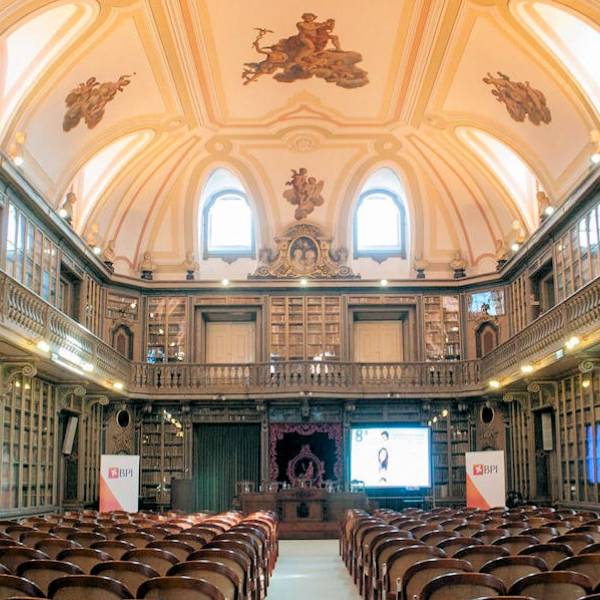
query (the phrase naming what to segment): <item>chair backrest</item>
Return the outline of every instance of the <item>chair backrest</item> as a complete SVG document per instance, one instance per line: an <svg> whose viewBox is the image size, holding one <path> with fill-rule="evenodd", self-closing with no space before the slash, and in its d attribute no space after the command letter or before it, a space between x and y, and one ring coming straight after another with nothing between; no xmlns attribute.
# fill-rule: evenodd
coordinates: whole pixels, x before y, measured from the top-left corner
<svg viewBox="0 0 600 600"><path fill-rule="evenodd" d="M84 573L89 574L94 566L100 562L112 560L112 557L108 554L99 550L88 548L76 548L74 549L68 549L63 551L58 554L57 559L67 561L77 565L82 569Z"/></svg>
<svg viewBox="0 0 600 600"><path fill-rule="evenodd" d="M44 594L40 588L32 582L24 578L12 575L0 574L0 598L13 598L17 596L25 596L39 598L43 598Z"/></svg>
<svg viewBox="0 0 600 600"><path fill-rule="evenodd" d="M54 580L69 575L81 575L85 573L77 566L71 563L65 561L49 560L32 560L20 564L17 570L17 575L35 583L47 596L49 584Z"/></svg>
<svg viewBox="0 0 600 600"><path fill-rule="evenodd" d="M571 571L584 574L589 578L594 588L600 584L600 554L579 554L581 555L566 558L562 560L555 565L554 570L559 571Z"/></svg>
<svg viewBox="0 0 600 600"><path fill-rule="evenodd" d="M105 536L109 540L114 540L119 535L125 532L122 528L114 526L101 526L94 528L94 532Z"/></svg>
<svg viewBox="0 0 600 600"><path fill-rule="evenodd" d="M188 558L188 562L200 560L206 560L223 564L231 569L237 574L240 581L240 597L247 597L250 591L251 583L249 579L251 563L246 555L235 551L213 548L207 548L195 552Z"/></svg>
<svg viewBox="0 0 600 600"><path fill-rule="evenodd" d="M47 539L39 540L35 545L35 549L42 551L52 560L56 559L57 555L65 549L80 548L82 547L76 542L60 538L45 538Z"/></svg>
<svg viewBox="0 0 600 600"><path fill-rule="evenodd" d="M443 575L432 580L426 584L421 593L420 600L470 600L484 596L500 596L506 593L506 589L502 581L491 575L480 573L461 573L457 574Z"/></svg>
<svg viewBox="0 0 600 600"><path fill-rule="evenodd" d="M468 537L459 537L447 539L438 543L437 546L445 551L448 556L453 556L459 549L464 548L470 546L476 546L483 545L483 543L480 539L476 538Z"/></svg>
<svg viewBox="0 0 600 600"><path fill-rule="evenodd" d="M588 577L579 573L568 571L549 571L547 572L530 575L516 581L511 587L509 591L512 594L519 594L545 600L578 600L583 596L591 591L592 585Z"/></svg>
<svg viewBox="0 0 600 600"><path fill-rule="evenodd" d="M433 531L429 531L419 538L423 542L427 545L438 546L441 542L453 539L459 539L460 535L453 531L443 530L435 530Z"/></svg>
<svg viewBox="0 0 600 600"><path fill-rule="evenodd" d="M474 570L477 571L486 563L496 558L510 555L509 551L501 546L485 545L479 546L471 546L461 549L454 553L453 558L456 558L468 561L472 565Z"/></svg>
<svg viewBox="0 0 600 600"><path fill-rule="evenodd" d="M430 546L410 546L397 550L391 554L384 565L381 575L385 578L385 588L390 592L401 591L402 587L404 574L409 567L418 562L434 558L446 558L444 551L436 547Z"/></svg>
<svg viewBox="0 0 600 600"><path fill-rule="evenodd" d="M574 553L570 547L564 544L552 543L547 543L545 544L538 544L524 549L518 554L525 555L531 555L540 557L545 561L549 570L553 569L556 564L563 559L573 555Z"/></svg>
<svg viewBox="0 0 600 600"><path fill-rule="evenodd" d="M186 542L179 540L156 540L148 544L146 548L156 548L168 551L177 557L179 561L185 561L191 553L195 551L195 548Z"/></svg>
<svg viewBox="0 0 600 600"><path fill-rule="evenodd" d="M472 567L468 562L457 559L440 558L422 561L414 564L408 568L404 574L402 585L402 596L403 600L413 600L418 599L425 585L431 580L439 576L454 573L472 572Z"/></svg>
<svg viewBox="0 0 600 600"><path fill-rule="evenodd" d="M574 554L578 554L583 548L596 542L593 537L588 533L569 533L557 536L548 541L551 543L567 544L572 550Z"/></svg>
<svg viewBox="0 0 600 600"><path fill-rule="evenodd" d="M49 539L54 538L53 534L52 534L47 531L27 531L22 533L21 534L19 540L20 542L29 547L34 547L37 542L44 539Z"/></svg>
<svg viewBox="0 0 600 600"><path fill-rule="evenodd" d="M128 551L123 555L122 560L131 560L145 564L147 564L158 572L160 577L165 576L167 571L171 568L171 566L178 563L179 561L177 557L168 551L155 548L140 548Z"/></svg>
<svg viewBox="0 0 600 600"><path fill-rule="evenodd" d="M487 528L473 534L473 538L481 539L485 545L491 545L495 541L499 539L504 537L508 537L508 533L505 529L495 528Z"/></svg>
<svg viewBox="0 0 600 600"><path fill-rule="evenodd" d="M523 530L522 535L531 535L537 538L540 543L547 543L551 539L559 535L558 530L552 527L548 527L539 527L527 529Z"/></svg>
<svg viewBox="0 0 600 600"><path fill-rule="evenodd" d="M226 600L237 600L240 586L240 581L237 573L230 568L220 563L207 560L199 560L183 562L175 565L168 571L167 576L183 576L201 579L213 584L224 596Z"/></svg>
<svg viewBox="0 0 600 600"><path fill-rule="evenodd" d="M128 542L112 539L114 540L107 540L93 543L91 547L93 549L99 550L108 554L112 557L113 560L120 560L125 553L136 548L134 545Z"/></svg>
<svg viewBox="0 0 600 600"><path fill-rule="evenodd" d="M132 544L137 548L144 548L150 543L157 540L151 535L146 533L140 532L126 532L118 535L115 539L121 541L125 541Z"/></svg>
<svg viewBox="0 0 600 600"><path fill-rule="evenodd" d="M92 568L91 575L98 575L111 578L121 582L135 597L138 587L145 581L160 576L152 567L138 562L130 561L120 561L110 561L99 563Z"/></svg>
<svg viewBox="0 0 600 600"><path fill-rule="evenodd" d="M134 597L130 591L120 582L107 577L88 575L73 575L53 580L49 585L48 597L57 600L80 600L84 598L87 600L111 600L130 599Z"/></svg>
<svg viewBox="0 0 600 600"><path fill-rule="evenodd" d="M93 543L100 541L104 541L107 539L104 535L90 531L81 531L67 535L67 539L72 540L76 542L85 548L90 548Z"/></svg>
<svg viewBox="0 0 600 600"><path fill-rule="evenodd" d="M225 600L223 594L212 584L204 580L186 577L161 577L145 581L137 591L137 598L142 599L167 600Z"/></svg>
<svg viewBox="0 0 600 600"><path fill-rule="evenodd" d="M44 553L39 550L37 550L23 546L9 546L5 547L0 547L0 563L7 567L12 573L16 574L17 569L20 564L27 561L32 560L48 559L49 557Z"/></svg>
<svg viewBox="0 0 600 600"><path fill-rule="evenodd" d="M523 549L537 544L540 542L536 537L527 535L512 535L507 537L498 539L491 544L496 545L506 548L512 555L518 554Z"/></svg>
<svg viewBox="0 0 600 600"><path fill-rule="evenodd" d="M548 570L546 563L540 557L522 555L520 556L512 556L497 558L485 564L480 568L480 572L493 575L503 581L508 590L516 580L531 574L543 572Z"/></svg>

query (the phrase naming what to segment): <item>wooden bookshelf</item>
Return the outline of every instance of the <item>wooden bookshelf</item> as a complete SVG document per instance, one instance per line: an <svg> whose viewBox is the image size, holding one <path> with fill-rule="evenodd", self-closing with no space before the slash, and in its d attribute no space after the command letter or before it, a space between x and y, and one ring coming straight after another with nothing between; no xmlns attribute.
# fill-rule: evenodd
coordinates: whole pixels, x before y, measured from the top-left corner
<svg viewBox="0 0 600 600"><path fill-rule="evenodd" d="M155 363L160 362L185 362L187 355L187 329L188 325L187 302L185 297L149 297L146 304L146 358L147 362Z"/></svg>
<svg viewBox="0 0 600 600"><path fill-rule="evenodd" d="M459 360L461 356L460 325L460 311L459 296L424 296L424 324L425 358L428 361L451 360Z"/></svg>
<svg viewBox="0 0 600 600"><path fill-rule="evenodd" d="M271 357L280 360L311 360L318 357L328 360L339 360L340 356L341 330L341 301L339 297L327 296L307 296L305 297L272 297L270 301L270 347Z"/></svg>

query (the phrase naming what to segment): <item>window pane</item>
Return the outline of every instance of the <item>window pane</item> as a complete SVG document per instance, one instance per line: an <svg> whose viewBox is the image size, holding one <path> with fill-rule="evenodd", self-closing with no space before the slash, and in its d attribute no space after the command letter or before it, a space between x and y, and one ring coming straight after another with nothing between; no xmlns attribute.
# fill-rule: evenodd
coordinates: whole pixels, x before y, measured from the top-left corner
<svg viewBox="0 0 600 600"><path fill-rule="evenodd" d="M400 211L395 201L389 195L374 193L363 198L357 210L356 217L357 246L358 250L399 250L401 246L401 228Z"/></svg>
<svg viewBox="0 0 600 600"><path fill-rule="evenodd" d="M239 251L246 252L252 249L252 216L250 207L245 199L238 196L223 196L215 201L210 208L208 214L208 250Z"/></svg>

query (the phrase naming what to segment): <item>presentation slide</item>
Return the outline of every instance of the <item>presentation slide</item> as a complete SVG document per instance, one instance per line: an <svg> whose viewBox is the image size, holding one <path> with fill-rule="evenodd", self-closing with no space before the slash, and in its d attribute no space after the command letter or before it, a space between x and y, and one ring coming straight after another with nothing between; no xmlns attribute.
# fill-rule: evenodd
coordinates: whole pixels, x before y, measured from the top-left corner
<svg viewBox="0 0 600 600"><path fill-rule="evenodd" d="M353 427L351 447L351 479L363 481L366 487L401 487L414 488L431 486L430 431L428 427L389 426L387 427Z"/></svg>

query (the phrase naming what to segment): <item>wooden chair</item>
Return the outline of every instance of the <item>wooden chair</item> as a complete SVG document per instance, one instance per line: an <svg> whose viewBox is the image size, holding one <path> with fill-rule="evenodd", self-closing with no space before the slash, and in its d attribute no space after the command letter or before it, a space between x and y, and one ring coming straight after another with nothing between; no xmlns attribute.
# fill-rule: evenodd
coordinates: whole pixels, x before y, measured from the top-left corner
<svg viewBox="0 0 600 600"><path fill-rule="evenodd" d="M252 594L254 588L253 583L248 576L251 564L250 560L246 555L230 550L226 550L214 548L206 548L195 552L188 557L188 562L207 560L213 562L218 562L228 567L237 574L240 582L238 598L249 598Z"/></svg>
<svg viewBox="0 0 600 600"><path fill-rule="evenodd" d="M68 539L69 535L77 533L79 531L75 528L70 526L61 525L57 525L50 530L50 532L57 537L63 539Z"/></svg>
<svg viewBox="0 0 600 600"><path fill-rule="evenodd" d="M499 539L504 537L508 537L508 533L505 529L495 528L487 528L473 534L473 538L479 539L486 545L491 545L495 541Z"/></svg>
<svg viewBox="0 0 600 600"><path fill-rule="evenodd" d="M114 539L115 540L107 540L93 543L91 547L93 549L99 550L108 554L111 556L112 560L121 560L122 556L127 552L135 549L135 546L131 543Z"/></svg>
<svg viewBox="0 0 600 600"><path fill-rule="evenodd" d="M538 544L524 549L518 554L537 556L544 560L550 570L560 561L574 554L572 550L568 545L555 543L548 543L544 544Z"/></svg>
<svg viewBox="0 0 600 600"><path fill-rule="evenodd" d="M600 554L580 554L580 555L567 558L562 560L555 565L554 570L557 571L572 571L586 575L590 580L594 588L600 585Z"/></svg>
<svg viewBox="0 0 600 600"><path fill-rule="evenodd" d="M585 547L595 543L594 537L588 533L568 533L566 534L560 535L551 539L548 543L554 543L565 544L571 548L574 554L577 554Z"/></svg>
<svg viewBox="0 0 600 600"><path fill-rule="evenodd" d="M478 571L483 565L491 560L505 556L509 556L510 554L508 550L500 546L488 545L483 545L479 546L471 546L461 549L454 553L453 558L456 558L468 561L473 567L474 571Z"/></svg>
<svg viewBox="0 0 600 600"><path fill-rule="evenodd" d="M539 543L548 543L549 540L559 535L558 530L552 527L538 527L534 528L523 530L522 535L531 535L535 537L539 540Z"/></svg>
<svg viewBox="0 0 600 600"><path fill-rule="evenodd" d="M522 556L514 556L502 557L491 561L485 564L481 567L480 572L493 575L503 581L507 589L519 578L532 574L543 572L548 570L546 563L540 557L520 555Z"/></svg>
<svg viewBox="0 0 600 600"><path fill-rule="evenodd" d="M431 580L437 577L448 574L472 572L472 566L466 561L449 558L444 559L435 559L427 560L414 564L408 568L404 574L402 585L402 592L401 596L403 600L411 600L418 599L425 585Z"/></svg>
<svg viewBox="0 0 600 600"><path fill-rule="evenodd" d="M176 534L170 534L163 538L166 541L181 541L187 544L192 547L194 551L199 550L209 541L207 539L199 535L186 533L178 533Z"/></svg>
<svg viewBox="0 0 600 600"><path fill-rule="evenodd" d="M48 559L49 557L44 552L23 546L9 546L5 547L0 547L0 563L9 569L12 573L16 574L17 569L20 564L27 561L34 560Z"/></svg>
<svg viewBox="0 0 600 600"><path fill-rule="evenodd" d="M427 583L421 593L420 600L470 600L484 596L500 596L506 593L506 589L502 581L491 575L480 573L460 573L440 576Z"/></svg>
<svg viewBox="0 0 600 600"><path fill-rule="evenodd" d="M48 592L49 584L56 579L70 575L84 575L83 571L77 566L71 563L65 561L49 560L32 560L20 564L17 570L17 575L35 583L47 596Z"/></svg>
<svg viewBox="0 0 600 600"><path fill-rule="evenodd" d="M409 567L418 562L434 558L446 558L444 551L436 547L430 546L409 546L395 551L394 553L390 555L383 567L381 575L382 580L381 587L381 596L382 600L388 597L395 598L402 589L404 574Z"/></svg>
<svg viewBox="0 0 600 600"><path fill-rule="evenodd" d="M141 583L160 576L153 568L146 564L132 561L120 561L109 561L96 564L91 570L91 574L101 576L108 577L121 582L134 596Z"/></svg>
<svg viewBox="0 0 600 600"><path fill-rule="evenodd" d="M511 555L516 555L523 549L540 543L536 537L527 535L512 535L507 537L501 538L492 543L492 545L500 546L508 550Z"/></svg>
<svg viewBox="0 0 600 600"><path fill-rule="evenodd" d="M437 546L445 551L448 556L453 556L459 549L471 546L476 546L483 545L483 543L480 539L476 538L462 537L453 538L447 539L437 544Z"/></svg>
<svg viewBox="0 0 600 600"><path fill-rule="evenodd" d="M178 540L157 540L148 544L146 548L156 548L168 551L177 557L179 561L185 561L191 553L195 551L195 548L185 542Z"/></svg>
<svg viewBox="0 0 600 600"><path fill-rule="evenodd" d="M175 565L168 571L167 576L179 576L190 577L207 581L212 584L221 592L226 600L237 600L240 586L240 581L238 575L230 568L220 563L207 560L198 560L183 562Z"/></svg>
<svg viewBox="0 0 600 600"><path fill-rule="evenodd" d="M194 579L186 577L161 577L145 581L137 591L137 598L142 599L169 600L225 600L224 596L215 586L208 582L200 579Z"/></svg>
<svg viewBox="0 0 600 600"><path fill-rule="evenodd" d="M590 579L586 576L579 573L567 571L550 571L546 572L530 575L516 581L509 590L509 594L530 596L536 599L545 600L578 600L583 596L591 592L592 586Z"/></svg>
<svg viewBox="0 0 600 600"><path fill-rule="evenodd" d="M434 530L426 533L418 539L419 539L427 545L435 546L439 547L440 543L446 541L454 539L459 539L460 535L453 531L443 530Z"/></svg>
<svg viewBox="0 0 600 600"><path fill-rule="evenodd" d="M155 537L146 533L140 532L126 532L118 535L115 539L119 541L125 541L133 545L137 548L144 548L150 543L156 541Z"/></svg>
<svg viewBox="0 0 600 600"><path fill-rule="evenodd" d="M14 598L18 596L25 596L35 598L44 598L44 593L34 583L24 578L12 575L4 574L0 574L0 598L6 599L10 598Z"/></svg>
<svg viewBox="0 0 600 600"><path fill-rule="evenodd" d="M143 528L141 531L146 534L153 536L157 540L161 540L167 538L171 533L167 528L159 527L154 524L152 527Z"/></svg>
<svg viewBox="0 0 600 600"><path fill-rule="evenodd" d="M169 569L175 564L179 562L178 558L168 551L155 548L136 548L138 549L128 551L123 555L122 560L139 562L147 565L151 567L158 573L160 577L164 577Z"/></svg>
<svg viewBox="0 0 600 600"><path fill-rule="evenodd" d="M32 527L22 525L14 524L14 523L5 529L5 533L16 541L20 541L21 536L23 533L37 531Z"/></svg>
<svg viewBox="0 0 600 600"><path fill-rule="evenodd" d="M36 543L41 540L48 539L55 539L54 535L46 531L39 531L28 531L21 533L19 541L26 546L34 548Z"/></svg>
<svg viewBox="0 0 600 600"><path fill-rule="evenodd" d="M98 550L89 548L75 548L64 550L58 554L57 559L70 562L81 568L85 574L89 574L95 565L101 562L112 560L111 554Z"/></svg>
<svg viewBox="0 0 600 600"><path fill-rule="evenodd" d="M93 531L100 534L105 536L107 540L116 540L117 536L126 532L121 527L111 526L97 526Z"/></svg>
<svg viewBox="0 0 600 600"><path fill-rule="evenodd" d="M67 535L67 539L74 541L84 548L90 548L93 543L100 541L105 541L108 539L104 535L90 531L81 531Z"/></svg>
<svg viewBox="0 0 600 600"><path fill-rule="evenodd" d="M77 542L60 538L47 538L38 541L35 545L35 549L39 550L45 553L51 560L55 560L59 553L66 549L81 548L81 547Z"/></svg>
<svg viewBox="0 0 600 600"><path fill-rule="evenodd" d="M74 575L54 580L49 586L48 597L57 600L80 600L84 598L87 600L111 600L130 599L134 598L131 592L120 582L107 577L88 575Z"/></svg>

